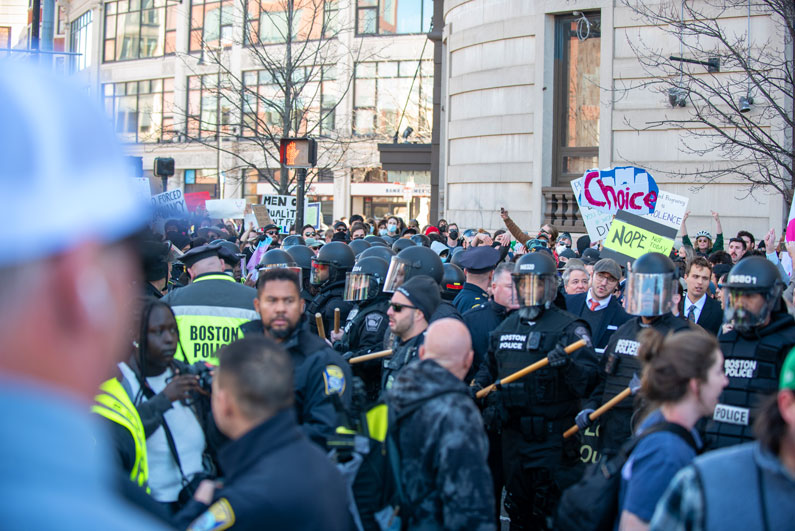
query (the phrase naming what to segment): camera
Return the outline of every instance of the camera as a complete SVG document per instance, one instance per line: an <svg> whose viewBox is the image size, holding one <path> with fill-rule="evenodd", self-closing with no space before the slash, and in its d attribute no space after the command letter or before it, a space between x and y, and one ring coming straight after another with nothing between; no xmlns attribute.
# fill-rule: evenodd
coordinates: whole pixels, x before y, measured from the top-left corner
<svg viewBox="0 0 795 531"><path fill-rule="evenodd" d="M189 365L185 373L198 376L198 387L209 394L212 390L212 381L213 377L212 372L212 367L202 362L196 362L196 363Z"/></svg>

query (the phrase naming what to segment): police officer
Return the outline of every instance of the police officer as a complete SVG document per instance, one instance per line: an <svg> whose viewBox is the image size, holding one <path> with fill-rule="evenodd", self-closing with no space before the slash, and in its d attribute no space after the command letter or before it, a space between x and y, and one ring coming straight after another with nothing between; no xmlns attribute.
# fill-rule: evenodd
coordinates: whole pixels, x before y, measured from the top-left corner
<svg viewBox="0 0 795 531"><path fill-rule="evenodd" d="M183 255L182 259L192 280L191 284L167 294L162 300L173 308L178 323L180 342L175 358L190 364L200 361L214 364L218 363L213 353L220 347L240 338L239 325L258 317L252 306L252 301L256 296L256 290L238 283L231 276L224 274L225 265L222 257L226 253L220 245L207 244L195 248Z"/></svg>
<svg viewBox="0 0 795 531"><path fill-rule="evenodd" d="M438 285L433 279L424 275L419 275L411 278L398 287L392 296L387 313L389 320L389 328L395 338L392 345L393 354L384 360L381 380L383 389L390 389L397 372L410 362L417 358L419 347L423 341L425 331L434 312L441 301Z"/></svg>
<svg viewBox="0 0 795 531"><path fill-rule="evenodd" d="M339 415L344 413L344 409L350 406L350 389L351 373L348 364L322 339L302 325L304 302L300 295L300 285L297 274L289 269L277 267L263 270L258 279L254 306L259 314L258 318L242 325L240 329L245 336L265 336L279 343L289 354L294 365L295 407L298 423L302 425L305 432L313 441L325 447L327 438L332 437L340 423Z"/></svg>
<svg viewBox="0 0 795 531"><path fill-rule="evenodd" d="M466 280L463 270L457 265L450 263L443 263L443 276L441 285L442 289L442 300L452 302L456 298L461 291Z"/></svg>
<svg viewBox="0 0 795 531"><path fill-rule="evenodd" d="M563 439L563 433L574 421L581 398L586 397L596 384L598 367L595 354L590 346L582 347L570 355L565 353L564 347L581 339L591 342L586 323L553 305L558 282L555 260L548 254L539 252L522 256L515 264L513 276L519 302L519 309L509 314L492 335L487 361L479 369L476 386L486 386L546 357L550 364L513 383L504 385L489 395L490 406L502 420L501 445L507 495L505 506L511 520L511 529L548 529L561 491L580 478L578 442Z"/></svg>
<svg viewBox="0 0 795 531"><path fill-rule="evenodd" d="M368 242L363 239L356 239L351 241L348 245L353 250L356 257L371 246Z"/></svg>
<svg viewBox="0 0 795 531"><path fill-rule="evenodd" d="M724 321L733 328L719 336L720 347L724 356L724 367L729 383L722 393L712 419L706 426L707 444L714 449L753 440L752 428L755 410L761 400L776 391L781 369L788 352L795 344L795 320L785 309L781 295L784 286L775 265L762 256L751 256L740 261L732 268L722 289L724 298Z"/></svg>
<svg viewBox="0 0 795 531"><path fill-rule="evenodd" d="M213 245L218 245L226 251L220 256L224 262L224 273L233 277L236 281L240 282L242 276L241 261L245 256L244 254L240 253L238 246L235 244L226 240L219 240L221 239L210 242Z"/></svg>
<svg viewBox="0 0 795 531"><path fill-rule="evenodd" d="M627 277L624 306L628 314L635 316L620 326L612 336L601 359L600 381L576 418L578 427L583 431L592 424L588 417L594 410L627 388L634 375L641 376L641 366L636 354L640 345L637 339L641 331L650 327L665 335L670 332L674 333L693 328L688 322L674 316L671 312L676 285L676 268L670 258L660 253L646 253L635 261ZM634 397L628 397L600 417L599 450L606 455L614 455L633 432L632 426Z"/></svg>
<svg viewBox="0 0 795 531"><path fill-rule="evenodd" d="M282 242L281 247L283 250L287 250L292 247L298 245L306 245L306 241L301 235L297 235L293 234L293 235L286 236Z"/></svg>
<svg viewBox="0 0 795 531"><path fill-rule="evenodd" d="M375 256L381 258L387 262L389 265L392 257L397 254L389 247L385 245L380 245L374 244L369 248L365 250L356 258L360 260L367 257Z"/></svg>
<svg viewBox="0 0 795 531"><path fill-rule="evenodd" d="M483 245L471 248L463 252L459 262L466 275L466 282L453 304L461 314L489 300L488 289L491 283L493 270L500 259L500 252L490 246Z"/></svg>
<svg viewBox="0 0 795 531"><path fill-rule="evenodd" d="M355 255L353 251L347 244L337 241L333 241L323 246L318 253L311 261L310 283L317 288L318 292L306 310L312 331L317 333L317 326L314 316L318 312L322 314L326 334L333 330L334 316L334 310L339 307L341 323L346 320L353 304L343 300L346 273L351 270L355 262Z"/></svg>

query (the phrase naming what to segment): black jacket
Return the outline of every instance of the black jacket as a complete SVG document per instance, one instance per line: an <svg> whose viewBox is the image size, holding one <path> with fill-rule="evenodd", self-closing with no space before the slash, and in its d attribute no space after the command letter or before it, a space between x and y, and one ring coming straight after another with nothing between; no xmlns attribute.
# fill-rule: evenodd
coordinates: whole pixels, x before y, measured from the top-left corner
<svg viewBox="0 0 795 531"><path fill-rule="evenodd" d="M335 308L340 308L340 322L342 327L345 322L349 313L354 306L352 302L345 301L343 297L345 285L345 279L323 286L321 290L307 306L305 311L310 327L310 331L317 336L317 326L315 316L316 313L321 313L325 330L325 336L328 337L334 326L334 318Z"/></svg>
<svg viewBox="0 0 795 531"><path fill-rule="evenodd" d="M310 442L298 428L293 411L282 411L226 446L221 453L220 459L226 474L222 488L214 493L214 503L209 507L192 499L175 518L177 526L182 530L198 517L206 524L211 520L218 529L233 522L235 530L260 530L265 528L291 530L314 530L318 529L346 531L353 528L351 516L348 510L348 490L341 476L323 452ZM205 525L201 529L212 528Z"/></svg>
<svg viewBox="0 0 795 531"><path fill-rule="evenodd" d="M716 336L719 334L723 320L723 310L719 302L707 295L704 306L696 322L700 326L707 331ZM680 303L681 307L680 315L684 320L688 317L684 311L684 297Z"/></svg>
<svg viewBox="0 0 795 531"><path fill-rule="evenodd" d="M310 332L303 323L299 323L291 335L281 344L289 353L294 365L295 395L295 410L298 422L303 428L308 437L325 448L327 438L334 435L336 429L341 423L340 415L344 413L335 403L335 396L340 396L342 408L349 408L351 403L351 367L326 342ZM241 326L241 332L245 335L265 334L261 320L253 320Z"/></svg>
<svg viewBox="0 0 795 531"><path fill-rule="evenodd" d="M608 344L613 333L623 324L632 317L626 312L615 297L611 297L606 308L595 312L590 311L586 303L588 291L573 295L566 295L567 311L583 319L590 325L592 336L593 345L597 354L601 355Z"/></svg>
<svg viewBox="0 0 795 531"><path fill-rule="evenodd" d="M476 373L481 364L485 359L489 346L489 338L492 331L495 330L508 314L507 309L492 300L490 300L471 309L464 313L463 320L470 332L474 354L472 365L465 379L466 382L470 382Z"/></svg>
<svg viewBox="0 0 795 531"><path fill-rule="evenodd" d="M453 301L453 304L460 313L463 314L477 306L488 301L489 297L487 292L478 286L472 283L466 282Z"/></svg>

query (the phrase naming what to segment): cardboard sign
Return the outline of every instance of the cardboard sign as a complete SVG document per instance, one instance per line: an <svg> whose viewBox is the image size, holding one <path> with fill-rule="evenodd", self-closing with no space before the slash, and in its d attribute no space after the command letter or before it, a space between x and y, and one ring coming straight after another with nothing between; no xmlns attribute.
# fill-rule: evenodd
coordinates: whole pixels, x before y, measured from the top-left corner
<svg viewBox="0 0 795 531"><path fill-rule="evenodd" d="M654 212L659 192L659 188L650 174L641 168L629 166L601 170L593 169L585 172L582 194L576 199L579 205L594 208L605 213L614 214L620 210L625 210L634 214L641 215L650 214Z"/></svg>
<svg viewBox="0 0 795 531"><path fill-rule="evenodd" d="M619 211L614 219L609 232L603 243L602 258L612 258L622 265L626 264L649 252L658 252L668 256L672 248L677 231L676 229L624 211Z"/></svg>
<svg viewBox="0 0 795 531"><path fill-rule="evenodd" d="M660 223L678 230L680 229L684 215L687 209L689 198L660 190L659 193L654 213L644 215L643 217L656 222Z"/></svg>
<svg viewBox="0 0 795 531"><path fill-rule="evenodd" d="M207 200L210 200L210 191L200 191L202 192L185 193L184 196L187 207L190 212L196 212L197 210L201 211L205 209L205 204Z"/></svg>
<svg viewBox="0 0 795 531"><path fill-rule="evenodd" d="M585 176L571 181L571 186L577 200L581 215L591 241L593 243L604 239L608 232L614 215L595 209L584 204L580 201L584 188Z"/></svg>
<svg viewBox="0 0 795 531"><path fill-rule="evenodd" d="M182 190L178 189L165 192L151 197L152 205L154 209L154 218L166 220L173 218L186 218L189 214Z"/></svg>
<svg viewBox="0 0 795 531"><path fill-rule="evenodd" d="M297 200L295 196L285 195L263 195L263 203L267 208L270 217L277 226L279 226L282 232L288 233L290 228L295 222L297 210Z"/></svg>
<svg viewBox="0 0 795 531"><path fill-rule="evenodd" d="M234 198L230 199L213 199L205 201L205 206L208 216L213 219L243 219L246 207L246 200L241 198Z"/></svg>
<svg viewBox="0 0 795 531"><path fill-rule="evenodd" d="M256 224L255 228L258 229L265 227L267 225L274 223L269 214L266 206L262 205L251 205L252 211L255 218Z"/></svg>

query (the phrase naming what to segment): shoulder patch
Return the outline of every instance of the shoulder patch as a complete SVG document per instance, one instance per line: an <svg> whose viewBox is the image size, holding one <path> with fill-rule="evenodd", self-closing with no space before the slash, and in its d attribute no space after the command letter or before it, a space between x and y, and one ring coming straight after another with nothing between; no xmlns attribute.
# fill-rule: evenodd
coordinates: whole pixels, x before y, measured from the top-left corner
<svg viewBox="0 0 795 531"><path fill-rule="evenodd" d="M367 315L365 319L365 327L368 332L376 332L381 324L383 320L383 316L378 313L374 312Z"/></svg>
<svg viewBox="0 0 795 531"><path fill-rule="evenodd" d="M342 395L346 387L346 383L343 370L338 365L327 365L324 370L323 373L325 392L326 395L337 394Z"/></svg>
<svg viewBox="0 0 795 531"><path fill-rule="evenodd" d="M231 506L226 498L221 498L210 506L207 510L193 521L187 529L187 531L220 531L228 529L234 525L235 521L235 516Z"/></svg>

